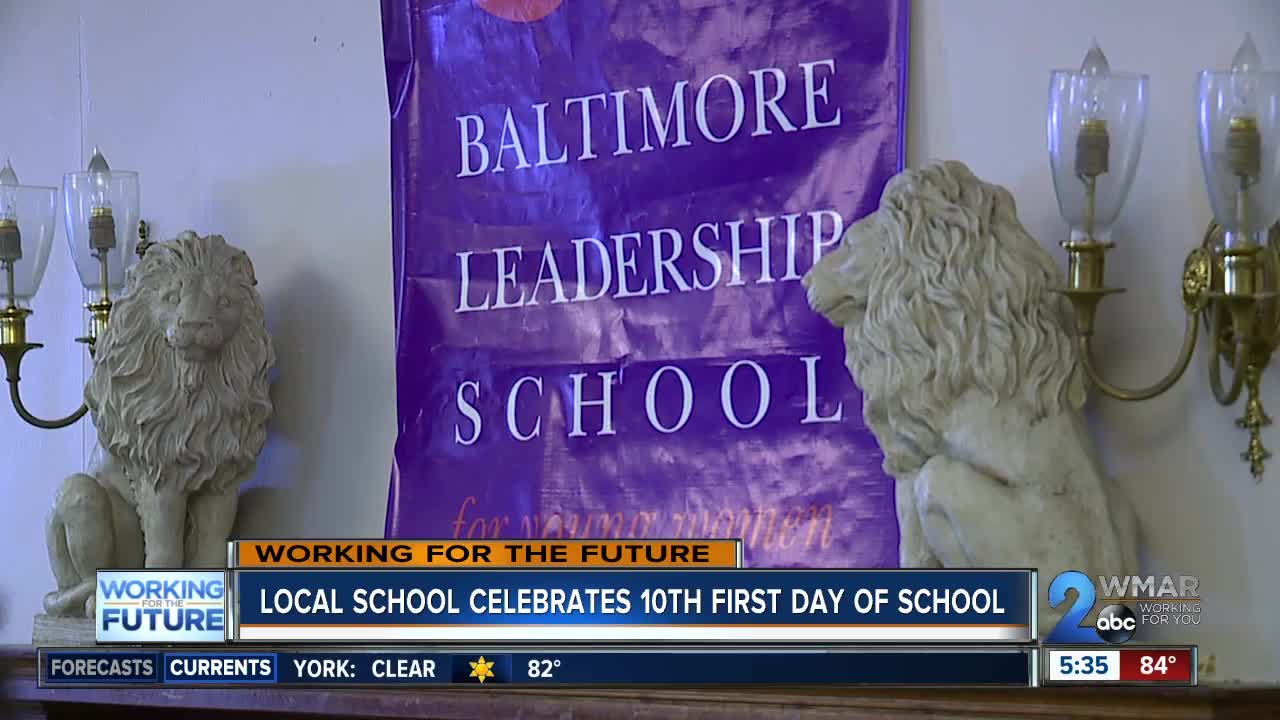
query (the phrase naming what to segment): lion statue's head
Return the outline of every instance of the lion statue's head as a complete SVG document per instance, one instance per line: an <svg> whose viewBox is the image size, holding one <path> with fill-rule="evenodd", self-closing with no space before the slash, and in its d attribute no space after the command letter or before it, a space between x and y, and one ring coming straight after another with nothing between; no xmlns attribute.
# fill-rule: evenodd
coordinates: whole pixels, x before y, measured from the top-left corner
<svg viewBox="0 0 1280 720"><path fill-rule="evenodd" d="M126 290L114 304L107 327L96 343L94 368L84 393L103 449L119 460L133 483L178 482L182 491L223 490L246 477L263 446L272 405L268 393L268 374L275 360L252 265L247 255L217 235L202 237L188 230L169 242L153 244L129 271Z"/></svg>
<svg viewBox="0 0 1280 720"><path fill-rule="evenodd" d="M915 471L939 450L941 421L958 395L977 387L995 401L1021 397L1036 418L1082 407L1086 396L1072 337L1069 303L1050 290L1059 280L1052 258L1019 224L1013 198L1004 188L981 181L962 163L950 161L900 173L886 185L879 209L851 227L838 249L824 257L804 279L811 307L845 330L846 365L864 394L864 421L877 437L885 453L885 471L897 476Z"/></svg>

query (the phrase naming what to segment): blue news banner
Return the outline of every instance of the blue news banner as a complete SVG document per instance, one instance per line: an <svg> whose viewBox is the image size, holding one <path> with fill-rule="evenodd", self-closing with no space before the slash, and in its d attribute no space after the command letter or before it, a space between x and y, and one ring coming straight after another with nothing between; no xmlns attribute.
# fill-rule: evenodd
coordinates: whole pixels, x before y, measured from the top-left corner
<svg viewBox="0 0 1280 720"><path fill-rule="evenodd" d="M314 650L248 649L231 652L203 649L148 651L133 649L39 649L40 687L380 686L397 687L448 685L497 686L681 685L694 686L747 684L785 686L826 685L1029 686L1034 675L1033 648L998 647L994 648L795 649L679 650L670 649L604 650L562 648L517 652L508 649L445 652L355 648Z"/></svg>
<svg viewBox="0 0 1280 720"><path fill-rule="evenodd" d="M667 572L659 570L287 570L233 570L232 639L239 642L378 643L386 642L491 643L743 642L748 643L1033 643L1035 572L1024 570L790 570L746 569Z"/></svg>

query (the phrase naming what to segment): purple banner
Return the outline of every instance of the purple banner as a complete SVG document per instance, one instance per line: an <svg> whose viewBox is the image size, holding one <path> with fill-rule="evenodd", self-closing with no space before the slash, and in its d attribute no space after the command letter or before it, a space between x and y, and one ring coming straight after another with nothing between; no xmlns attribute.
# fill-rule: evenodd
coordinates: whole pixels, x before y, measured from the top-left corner
<svg viewBox="0 0 1280 720"><path fill-rule="evenodd" d="M800 278L856 218L874 210L885 182L902 167L907 23L906 0L382 0L391 114L399 424L387 521L388 537L741 537L749 566L896 566L898 536L892 479L881 471L882 454L861 418L861 397L845 370L841 332L808 308Z"/></svg>

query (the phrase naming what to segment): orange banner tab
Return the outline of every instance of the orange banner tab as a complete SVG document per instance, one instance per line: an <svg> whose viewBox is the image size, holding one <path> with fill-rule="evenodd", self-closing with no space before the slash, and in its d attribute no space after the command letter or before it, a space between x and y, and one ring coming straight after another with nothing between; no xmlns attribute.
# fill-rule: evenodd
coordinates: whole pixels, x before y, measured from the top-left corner
<svg viewBox="0 0 1280 720"><path fill-rule="evenodd" d="M603 568L737 568L742 566L741 541L737 539L616 541L615 540L503 540L481 541L439 540L243 540L230 542L229 568L344 567L379 568L398 567L464 567L481 568L545 567L566 568L580 567Z"/></svg>

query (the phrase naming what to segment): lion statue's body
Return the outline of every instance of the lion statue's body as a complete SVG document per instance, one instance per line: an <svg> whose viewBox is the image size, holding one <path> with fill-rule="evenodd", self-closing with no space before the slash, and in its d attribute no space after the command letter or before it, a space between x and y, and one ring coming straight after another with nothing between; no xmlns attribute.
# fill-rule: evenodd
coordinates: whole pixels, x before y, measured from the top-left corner
<svg viewBox="0 0 1280 720"><path fill-rule="evenodd" d="M246 254L215 235L203 237L187 231L172 241L152 245L129 272L127 288L113 306L108 326L96 343L92 373L84 394L99 436L93 471L69 476L60 490L47 525L47 542L59 589L45 596L45 610L51 615L93 615L93 572L100 567L221 567L226 561L226 543L235 514L238 488L250 477L266 439L266 424L272 410L267 379L275 358L252 266Z"/></svg>
<svg viewBox="0 0 1280 720"><path fill-rule="evenodd" d="M1061 571L1078 570L1092 576L1136 571L1137 523L1128 499L1099 471L1081 415L1086 393L1073 337L1069 303L1052 291L1059 277L1051 257L1020 225L1012 196L1003 188L979 180L962 163L946 162L898 174L885 188L879 209L850 228L838 249L824 257L804 278L811 307L844 330L846 365L864 395L864 420L885 452L884 469L896 479L902 567L1036 567L1046 585ZM1067 606L1041 608L1041 632L1048 630Z"/></svg>

